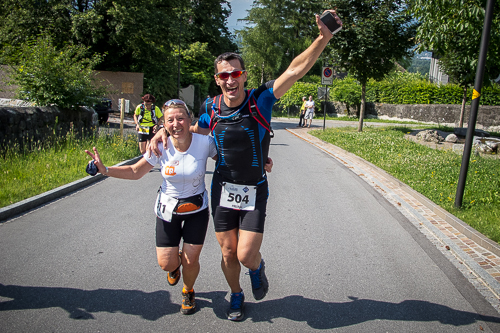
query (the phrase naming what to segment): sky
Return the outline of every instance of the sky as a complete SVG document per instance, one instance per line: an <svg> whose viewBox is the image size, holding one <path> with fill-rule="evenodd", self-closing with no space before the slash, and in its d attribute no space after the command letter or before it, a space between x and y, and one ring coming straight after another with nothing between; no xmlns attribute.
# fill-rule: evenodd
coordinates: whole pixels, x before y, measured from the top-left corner
<svg viewBox="0 0 500 333"><path fill-rule="evenodd" d="M232 13L228 19L228 27L231 33L235 30L242 29L244 26L244 22L238 22L237 19L241 19L246 18L247 14L246 10L250 10L254 0L228 0L231 4L232 9Z"/></svg>

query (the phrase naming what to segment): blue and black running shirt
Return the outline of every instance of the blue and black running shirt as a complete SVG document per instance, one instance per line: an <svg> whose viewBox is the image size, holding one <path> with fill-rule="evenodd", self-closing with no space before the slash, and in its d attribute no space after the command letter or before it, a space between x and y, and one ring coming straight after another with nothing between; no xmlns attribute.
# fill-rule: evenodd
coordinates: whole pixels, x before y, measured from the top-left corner
<svg viewBox="0 0 500 333"><path fill-rule="evenodd" d="M220 117L212 131L217 147L218 157L215 170L227 181L242 184L255 184L262 180L265 175L264 166L268 156L270 140L270 134L250 113L249 102L252 106L254 101L259 111L265 120L270 124L273 104L277 101L273 93L274 80L266 83L253 91L245 90L246 100L238 107L230 108L224 103L224 99L220 97L215 98L216 102L214 106L213 99L206 101L201 105L198 126L202 128L209 128L213 109Z"/></svg>

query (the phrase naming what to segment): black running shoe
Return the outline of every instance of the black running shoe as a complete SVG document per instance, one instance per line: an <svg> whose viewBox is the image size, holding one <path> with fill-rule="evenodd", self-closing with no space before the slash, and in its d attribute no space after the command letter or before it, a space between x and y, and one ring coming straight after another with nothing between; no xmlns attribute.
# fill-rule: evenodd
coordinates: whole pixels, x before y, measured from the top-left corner
<svg viewBox="0 0 500 333"><path fill-rule="evenodd" d="M241 292L237 293L232 293L230 299L230 308L227 315L228 315L228 319L232 321L240 321L243 319L244 315L243 309L244 307L244 295L242 290Z"/></svg>
<svg viewBox="0 0 500 333"><path fill-rule="evenodd" d="M267 278L265 274L265 264L262 258L260 266L257 270L253 271L249 270L248 274L250 275L253 295L256 300L260 300L264 298L268 291L269 286Z"/></svg>

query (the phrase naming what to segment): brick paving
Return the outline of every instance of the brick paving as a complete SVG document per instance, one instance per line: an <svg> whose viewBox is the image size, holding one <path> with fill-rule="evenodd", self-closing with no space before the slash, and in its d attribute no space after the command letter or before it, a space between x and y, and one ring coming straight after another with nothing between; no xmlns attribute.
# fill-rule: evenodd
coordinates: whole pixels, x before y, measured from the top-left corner
<svg viewBox="0 0 500 333"><path fill-rule="evenodd" d="M357 156L331 144L325 142L307 133L308 129L298 128L286 129L302 139L317 147L343 164L373 187L401 212L443 252L450 259L456 258L454 264L469 280L474 279L474 285L500 313L500 246L476 231L420 194L379 168ZM448 254L452 253L453 257Z"/></svg>

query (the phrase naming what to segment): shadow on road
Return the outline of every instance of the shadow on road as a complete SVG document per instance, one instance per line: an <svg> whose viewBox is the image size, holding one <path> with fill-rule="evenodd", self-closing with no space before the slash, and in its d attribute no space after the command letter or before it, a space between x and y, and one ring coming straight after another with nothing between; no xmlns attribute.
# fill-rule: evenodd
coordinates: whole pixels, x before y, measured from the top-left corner
<svg viewBox="0 0 500 333"><path fill-rule="evenodd" d="M247 297L245 318L254 322L270 322L277 318L285 318L295 321L305 322L311 327L317 329L329 329L350 326L373 320L382 320L428 322L439 322L446 325L461 326L473 324L479 321L500 324L500 317L486 316L471 312L456 310L446 306L425 301L415 300L406 300L399 303L395 303L366 299L360 299L356 297L349 297L350 302L327 302L311 299L296 295L293 295L280 299L251 303ZM226 311L229 306L229 302L225 298L228 293L218 291L205 293L197 293L197 304L201 307L211 307L218 318L226 319ZM203 301L203 297L211 300L211 302Z"/></svg>
<svg viewBox="0 0 500 333"><path fill-rule="evenodd" d="M295 321L305 322L311 327L317 329L329 329L350 326L373 320L382 320L428 322L433 321L448 325L459 326L474 324L479 321L494 323L500 323L500 317L483 316L470 312L453 309L447 306L419 300L406 300L399 303L395 303L351 297L349 302L326 302L295 295L256 303L246 302L246 319L255 322L270 322L277 318L285 318ZM170 303L170 293L163 291L149 293L137 290L120 290L108 289L86 290L70 288L17 286L0 284L0 296L12 299L0 302L0 311L9 311L58 307L67 311L71 319L94 319L93 313L98 312L121 313L140 316L144 319L154 321L166 315L179 313L179 305ZM198 308L212 308L217 317L225 320L229 302L225 299L228 293L220 291L196 293Z"/></svg>
<svg viewBox="0 0 500 333"><path fill-rule="evenodd" d="M38 287L7 285L0 284L0 296L13 299L0 302L0 311L8 311L34 309L41 309L57 307L64 309L69 313L69 317L73 319L94 319L92 313L101 312L107 312L111 313L120 312L126 314L141 316L144 319L153 321L169 314L178 313L180 308L179 304L172 304L170 300L170 293L165 291L157 291L149 293L137 290L122 290L108 289L86 290L70 288L50 287Z"/></svg>
<svg viewBox="0 0 500 333"><path fill-rule="evenodd" d="M444 324L458 326L469 325L481 321L496 323L500 323L500 317L482 316L471 312L456 310L446 306L425 301L415 300L406 300L399 303L395 303L352 297L350 302L325 302L307 298L297 295L293 295L280 299L267 301L247 306L248 316L255 322L271 321L275 318L281 317L296 321L306 322L311 327L317 329L329 329L354 325L369 321L378 320L437 322Z"/></svg>

